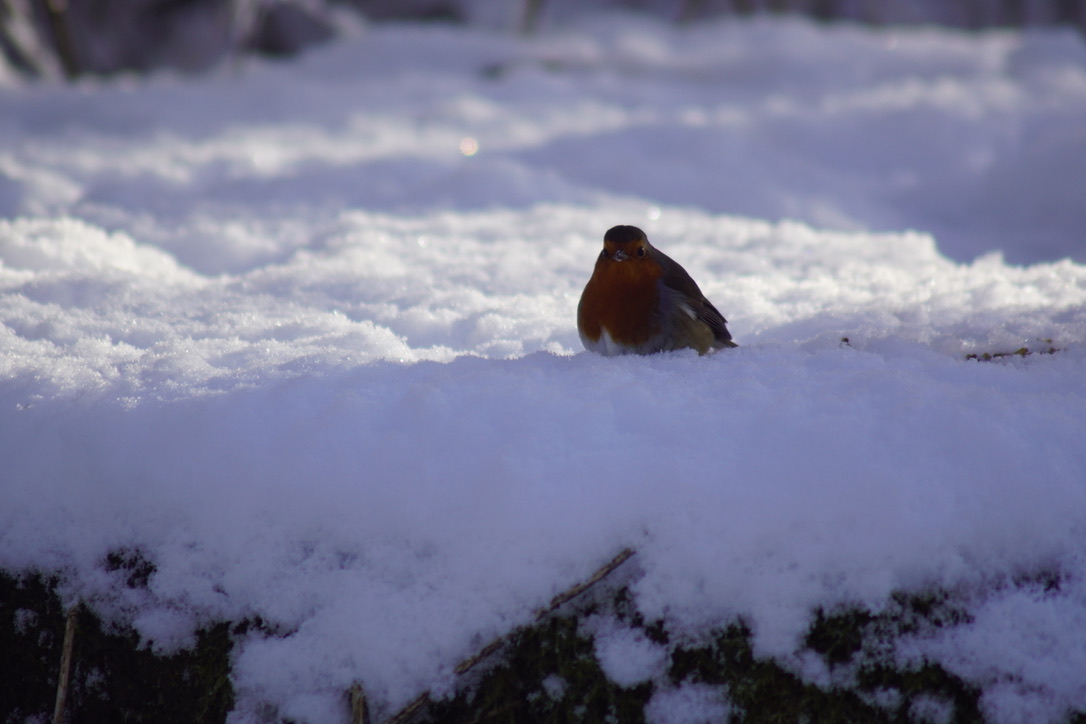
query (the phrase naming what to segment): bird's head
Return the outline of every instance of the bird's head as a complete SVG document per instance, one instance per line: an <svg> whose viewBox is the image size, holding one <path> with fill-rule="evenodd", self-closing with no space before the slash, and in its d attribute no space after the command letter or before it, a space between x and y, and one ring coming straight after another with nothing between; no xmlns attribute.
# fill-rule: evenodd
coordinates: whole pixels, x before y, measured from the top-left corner
<svg viewBox="0 0 1086 724"><path fill-rule="evenodd" d="M645 234L640 228L626 225L613 226L604 236L604 245L600 258L615 262L634 261L640 261L651 259L653 249Z"/></svg>

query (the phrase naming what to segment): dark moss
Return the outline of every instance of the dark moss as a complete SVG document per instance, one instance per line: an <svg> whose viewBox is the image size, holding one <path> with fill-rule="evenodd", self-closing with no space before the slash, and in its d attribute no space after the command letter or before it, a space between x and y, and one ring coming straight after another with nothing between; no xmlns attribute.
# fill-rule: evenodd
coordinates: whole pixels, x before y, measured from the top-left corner
<svg viewBox="0 0 1086 724"><path fill-rule="evenodd" d="M156 655L131 628L110 629L87 607L78 608L67 704L68 722L146 722L223 722L234 703L229 664L233 639L229 623L218 623L197 631L195 647L166 656ZM35 573L13 576L0 571L0 722L21 722L33 716L49 720L53 712L67 615L56 592L59 579ZM140 564L127 574L136 574L137 585L147 567Z"/></svg>
<svg viewBox="0 0 1086 724"><path fill-rule="evenodd" d="M679 648L673 654L669 676L675 684L690 681L724 686L733 708L730 721L734 723L805 722L840 723L892 721L885 712L863 701L855 692L842 689L825 690L803 681L770 659L760 659L753 654L750 627L740 620L719 632L707 646L693 648Z"/></svg>
<svg viewBox="0 0 1086 724"><path fill-rule="evenodd" d="M730 703L730 724L782 722L882 722L901 724L917 721L932 703L942 707L955 724L983 723L979 689L931 661L902 663L892 655L898 641L905 636L926 636L971 621L962 599L941 589L894 594L884 609L873 611L857 606L815 610L801 646L819 656L833 673L834 686L816 686L773 659L756 655L751 627L740 618L708 634L701 644L680 646L662 621L645 620L625 585L616 582L609 591L604 587L496 643L495 653L459 679L460 690L448 700L427 704L415 721L521 723L613 722L639 724L656 685L699 683L717 687ZM70 722L223 722L234 703L228 664L236 636L277 636L286 633L260 618L210 625L197 632L195 646L167 656L155 655L130 628L109 629L89 608L79 608L68 707ZM32 573L14 576L0 572L0 722L22 722L31 718L51 718L67 615L57 594L58 577ZM578 626L585 615L611 616L657 644L672 648L666 679L623 688L608 679L596 657L594 640ZM136 551L118 551L104 559L103 567L118 574L117 585L145 589L156 575L153 563ZM1048 595L1060 591L1060 575L1044 571L1007 582ZM1070 710L1065 721L1086 724L1086 713ZM281 719L269 708L268 720Z"/></svg>
<svg viewBox="0 0 1086 724"><path fill-rule="evenodd" d="M862 648L865 630L874 617L864 609L848 609L829 616L821 607L816 612L814 620L805 638L805 647L821 655L831 667L849 663Z"/></svg>
<svg viewBox="0 0 1086 724"><path fill-rule="evenodd" d="M934 588L919 592L896 592L891 597L890 604L871 621L884 635L892 637L929 632L938 629L956 626L971 622L972 618L962 603L954 598L951 593L942 589Z"/></svg>
<svg viewBox="0 0 1086 724"><path fill-rule="evenodd" d="M675 647L667 674L670 684L699 683L718 687L731 704L731 724L791 722L849 723L866 722L907 723L923 716L918 704L943 703L955 723L982 722L978 690L934 663L903 665L881 658L895 640L905 635L919 635L970 620L962 607L944 590L894 595L886 609L875 613L859 607L815 611L803 647L820 655L831 668L847 667L839 685L825 688L806 682L776 661L754 654L751 627L740 619L711 635L705 645ZM463 682L464 688L454 699L432 705L423 719L429 721L562 722L583 721L642 722L643 710L655 687L651 682L626 690L607 681L596 660L592 641L578 633L576 618L552 618L516 632L488 673L473 682ZM662 622L648 622L636 609L627 589L619 588L608 600L599 598L581 611L608 614L664 646L671 639Z"/></svg>
<svg viewBox="0 0 1086 724"><path fill-rule="evenodd" d="M616 618L631 627L640 629L650 641L662 645L668 645L670 637L662 620L647 622L634 604L628 588L624 586L618 589L613 596L611 602L611 608Z"/></svg>
<svg viewBox="0 0 1086 724"><path fill-rule="evenodd" d="M894 691L898 696L898 704L892 708L895 722L909 722L913 720L913 704L922 699L942 701L953 709L951 720L957 724L980 724L984 719L979 708L979 690L970 686L938 665L930 663L924 663L917 667L898 668L883 664L876 664L862 667L857 675L858 688L869 693Z"/></svg>
<svg viewBox="0 0 1086 724"><path fill-rule="evenodd" d="M129 588L138 589L147 588L151 577L156 571L156 567L151 561L147 559L141 551L129 549L120 549L115 551L111 551L106 557L104 566L107 571L114 572L119 572L125 576L125 583Z"/></svg>
<svg viewBox="0 0 1086 724"><path fill-rule="evenodd" d="M969 622L971 616L946 590L932 589L918 593L895 592L886 608L876 614L859 607L844 607L831 614L818 610L805 639L805 647L820 654L829 666L855 665L855 690L870 700L879 695L894 702L886 706L886 713L898 722L912 722L914 704L922 699L942 702L953 711L952 721L962 723L984 721L979 709L979 691L934 663L924 662L906 666L886 658L884 652L891 649L895 640L907 635L920 635Z"/></svg>
<svg viewBox="0 0 1086 724"><path fill-rule="evenodd" d="M219 623L197 631L195 647L166 656L156 655L149 647L140 645L139 635L129 629L111 633L104 630L99 619L86 610L80 617L75 649L70 698L73 709L68 721L77 722L222 722L233 707L234 696L230 680L229 657L232 647L229 623Z"/></svg>
<svg viewBox="0 0 1086 724"><path fill-rule="evenodd" d="M65 612L55 592L56 579L37 574L15 577L0 571L0 722L22 722L36 715L52 714L65 627Z"/></svg>

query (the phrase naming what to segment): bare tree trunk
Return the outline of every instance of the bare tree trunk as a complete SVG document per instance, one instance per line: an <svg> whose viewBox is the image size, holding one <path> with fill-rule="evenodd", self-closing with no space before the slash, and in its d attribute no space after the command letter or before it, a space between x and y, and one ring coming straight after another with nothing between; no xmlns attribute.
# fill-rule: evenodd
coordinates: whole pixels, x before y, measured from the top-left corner
<svg viewBox="0 0 1086 724"><path fill-rule="evenodd" d="M538 28L539 20L545 0L525 0L524 5L524 10L520 29L522 34L528 35L533 34Z"/></svg>
<svg viewBox="0 0 1086 724"><path fill-rule="evenodd" d="M742 15L749 15L754 13L756 9L755 4L755 0L733 0L733 6L736 13Z"/></svg>
<svg viewBox="0 0 1086 724"><path fill-rule="evenodd" d="M1058 24L1065 24L1077 26L1082 30L1086 32L1086 15L1081 0L1054 0L1054 21Z"/></svg>
<svg viewBox="0 0 1086 724"><path fill-rule="evenodd" d="M836 19L838 12L836 0L813 0L809 11L812 17L821 21L828 21Z"/></svg>
<svg viewBox="0 0 1086 724"><path fill-rule="evenodd" d="M679 14L677 19L679 23L687 23L692 22L698 18L705 4L704 0L683 0Z"/></svg>
<svg viewBox="0 0 1086 724"><path fill-rule="evenodd" d="M999 24L1014 27L1023 27L1026 23L1026 13L1025 0L1002 0L999 10L999 17L995 20Z"/></svg>
<svg viewBox="0 0 1086 724"><path fill-rule="evenodd" d="M43 0L56 50L66 77L72 79L80 73L70 32L67 14L68 7L67 0Z"/></svg>

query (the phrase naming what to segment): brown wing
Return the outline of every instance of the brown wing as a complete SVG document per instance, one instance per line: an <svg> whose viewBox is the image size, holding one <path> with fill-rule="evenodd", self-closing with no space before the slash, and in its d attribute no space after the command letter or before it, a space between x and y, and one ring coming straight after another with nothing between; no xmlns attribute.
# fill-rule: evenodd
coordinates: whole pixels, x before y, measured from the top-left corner
<svg viewBox="0 0 1086 724"><path fill-rule="evenodd" d="M721 346L736 347L726 326L726 318L707 300L694 280L681 266L665 254L654 247L653 252L659 259L664 271L663 283L668 287L681 293L685 298L698 319L710 327L716 340Z"/></svg>

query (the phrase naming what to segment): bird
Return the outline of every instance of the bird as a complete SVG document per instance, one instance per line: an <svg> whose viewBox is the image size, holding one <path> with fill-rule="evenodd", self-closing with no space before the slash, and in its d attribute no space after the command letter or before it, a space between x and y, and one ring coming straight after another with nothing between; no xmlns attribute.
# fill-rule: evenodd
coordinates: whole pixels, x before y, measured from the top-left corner
<svg viewBox="0 0 1086 724"><path fill-rule="evenodd" d="M723 316L703 294L696 283L683 267L651 244L643 231L635 226L617 225L606 232L601 251L579 301L577 317L579 335L586 350L608 356L634 354L647 355L665 351L692 348L702 355L712 350L736 347Z"/></svg>

